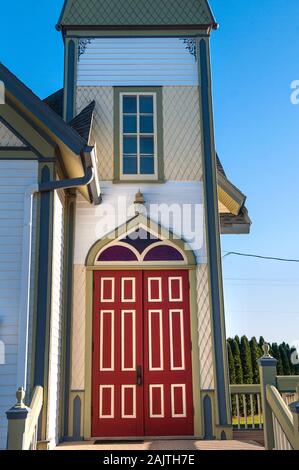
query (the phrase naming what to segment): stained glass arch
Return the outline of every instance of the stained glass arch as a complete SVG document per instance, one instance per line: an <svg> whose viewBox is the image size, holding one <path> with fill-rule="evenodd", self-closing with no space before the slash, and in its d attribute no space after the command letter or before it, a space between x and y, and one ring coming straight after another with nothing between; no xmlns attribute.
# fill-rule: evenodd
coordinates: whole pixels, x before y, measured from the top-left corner
<svg viewBox="0 0 299 470"><path fill-rule="evenodd" d="M153 264L164 263L187 264L187 260L183 250L182 250L169 240L164 239L160 236L156 235L142 227L138 227L132 231L104 246L99 252L96 258L96 265L106 264L129 263L155 263Z"/></svg>

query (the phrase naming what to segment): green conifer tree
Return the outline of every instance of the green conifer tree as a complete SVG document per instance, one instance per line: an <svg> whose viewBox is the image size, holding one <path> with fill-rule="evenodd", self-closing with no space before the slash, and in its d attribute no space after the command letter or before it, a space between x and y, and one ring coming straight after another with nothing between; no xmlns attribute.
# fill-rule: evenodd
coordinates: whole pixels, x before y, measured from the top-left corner
<svg viewBox="0 0 299 470"><path fill-rule="evenodd" d="M286 344L286 351L288 359L289 366L291 375L295 375L295 366L292 361L292 348L288 345L290 344Z"/></svg>
<svg viewBox="0 0 299 470"><path fill-rule="evenodd" d="M253 375L253 383L255 384L259 384L260 382L260 376L259 371L258 360L261 356L260 348L255 336L250 341L251 359Z"/></svg>
<svg viewBox="0 0 299 470"><path fill-rule="evenodd" d="M291 370L288 356L287 347L286 343L282 343L279 347L279 350L281 358L283 370L283 375L289 376L290 374L291 376Z"/></svg>
<svg viewBox="0 0 299 470"><path fill-rule="evenodd" d="M236 380L235 367L234 358L232 352L231 346L229 341L227 342L228 360L229 370L230 380L230 384L236 384Z"/></svg>
<svg viewBox="0 0 299 470"><path fill-rule="evenodd" d="M263 354L263 345L265 344L265 340L264 337L260 336L259 341L259 345L260 349L262 352Z"/></svg>
<svg viewBox="0 0 299 470"><path fill-rule="evenodd" d="M234 340L231 345L232 354L234 359L235 371L235 380L236 384L243 384L243 373L239 346L236 340Z"/></svg>
<svg viewBox="0 0 299 470"><path fill-rule="evenodd" d="M249 343L247 338L244 334L241 339L240 353L241 357L242 366L243 374L243 380L245 384L252 384L253 382L253 373L251 357L251 352Z"/></svg>
<svg viewBox="0 0 299 470"><path fill-rule="evenodd" d="M274 358L278 361L277 364L277 375L284 375L284 373L281 356L280 354L279 347L277 343L272 343L271 350L270 352Z"/></svg>

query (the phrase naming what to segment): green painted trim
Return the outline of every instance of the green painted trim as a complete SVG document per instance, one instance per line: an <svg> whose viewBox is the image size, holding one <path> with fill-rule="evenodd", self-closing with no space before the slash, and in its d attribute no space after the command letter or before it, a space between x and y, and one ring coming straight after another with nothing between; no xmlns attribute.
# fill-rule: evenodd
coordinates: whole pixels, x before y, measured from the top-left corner
<svg viewBox="0 0 299 470"><path fill-rule="evenodd" d="M75 218L76 206L76 194L71 195L65 192L64 225L65 229L64 240L64 245L65 249L64 254L63 300L63 321L62 344L61 382L60 399L61 404L60 415L60 436L68 436L69 397L71 382L71 343L72 321L72 305L73 283L73 267L74 245Z"/></svg>
<svg viewBox="0 0 299 470"><path fill-rule="evenodd" d="M190 292L189 296L190 300L190 312L192 352L192 371L193 393L194 421L194 436L201 438L203 438L202 414L202 410L200 394L200 384L201 380L200 371L200 359L198 340L198 308L196 300L197 296L197 275L195 270L189 270L189 276Z"/></svg>
<svg viewBox="0 0 299 470"><path fill-rule="evenodd" d="M90 38L113 37L159 37L168 37L172 38L181 37L205 37L209 36L209 31L204 32L201 30L195 28L187 29L188 28L177 29L177 28L169 30L165 29L163 30L153 28L150 30L135 30L132 33L132 29L125 29L120 31L114 30L101 30L103 29L93 30L87 29L77 30L71 29L67 30L65 34L66 38Z"/></svg>
<svg viewBox="0 0 299 470"><path fill-rule="evenodd" d="M74 417L74 400L78 397L80 398L81 402L81 435L83 438L84 432L84 417L85 403L84 405L85 399L85 392L83 391L78 391L72 390L70 391L69 404L69 408L68 427L69 431L68 432L68 440L72 440L73 439Z"/></svg>
<svg viewBox="0 0 299 470"><path fill-rule="evenodd" d="M67 39L65 45L65 66L64 89L64 118L66 122L70 121L75 117L76 111L76 88L77 76L78 54L78 39Z"/></svg>
<svg viewBox="0 0 299 470"><path fill-rule="evenodd" d="M134 179L132 175L132 182L137 183L148 182L150 183L155 182L164 183L164 149L163 134L164 130L163 123L163 94L162 87L148 87L113 87L114 91L114 169L114 182L129 183L130 181L120 178L120 93L132 92L141 93L155 93L157 97L157 154L158 172L156 180L148 180L145 178L144 180Z"/></svg>
<svg viewBox="0 0 299 470"><path fill-rule="evenodd" d="M38 255L37 263L38 267L37 284L37 293L35 310L34 365L34 379L33 386L43 386L44 390L44 403L42 413L40 436L42 440L46 440L47 420L47 405L49 370L50 337L52 278L53 229L54 194L49 192L48 195L39 195L40 200L38 222L39 220L39 240L37 249ZM55 164L41 164L39 167L39 181L43 181L44 170L48 169L47 179L53 180L55 176ZM45 227L47 227L47 233L45 233ZM48 216L48 220L44 219ZM47 247L47 252L44 251Z"/></svg>
<svg viewBox="0 0 299 470"><path fill-rule="evenodd" d="M198 56L201 59L198 61L199 81L200 103L200 111L202 126L202 145L205 201L206 227L206 235L208 260L209 284L209 293L211 309L211 316L213 347L214 364L216 391L216 423L222 426L231 425L231 419L229 385L229 379L227 359L225 324L224 310L223 287L220 242L220 229L218 209L216 154L215 148L213 115L209 40L201 39L197 41Z"/></svg>
<svg viewBox="0 0 299 470"><path fill-rule="evenodd" d="M92 398L92 348L93 320L93 287L94 283L92 271L86 271L86 297L85 340L85 385L84 414L84 431L83 433L84 439L91 439L91 420Z"/></svg>
<svg viewBox="0 0 299 470"><path fill-rule="evenodd" d="M215 437L216 433L215 429L216 417L215 396L215 391L213 390L201 390L201 397L200 401L202 410L202 424L203 434L203 438L204 440L207 432L205 428L205 419L207 411L205 407L205 397L209 396L211 403L211 428L212 426L211 432L212 436L208 435L208 437L212 439Z"/></svg>
<svg viewBox="0 0 299 470"><path fill-rule="evenodd" d="M31 151L7 150L1 150L0 148L0 160L38 160L39 158Z"/></svg>
<svg viewBox="0 0 299 470"><path fill-rule="evenodd" d="M20 140L30 147L33 153L41 157L46 156L52 158L56 156L55 152L56 144L48 138L42 130L37 128L36 124L26 116L18 110L17 112L12 102L8 99L6 99L6 104L0 106L0 119Z"/></svg>
<svg viewBox="0 0 299 470"><path fill-rule="evenodd" d="M5 83L6 91L6 101L10 95L14 97L16 101L21 103L25 110L32 114L37 121L41 123L60 140L66 144L75 154L79 155L86 147L86 143L82 137L59 116L45 103L41 100L8 70L4 65L0 63L0 79ZM7 106L5 105L1 106L1 110Z"/></svg>
<svg viewBox="0 0 299 470"><path fill-rule="evenodd" d="M120 237L140 224L150 228L159 235L161 235L169 240L180 249L185 252L185 255L187 260L187 264L194 266L196 265L196 259L194 253L190 247L186 251L186 242L175 237L172 232L167 230L160 225L147 218L143 214L137 215L126 223L112 231L105 237L96 242L91 248L87 256L85 266L94 268L96 261L96 257L100 250L105 246L113 241L113 239ZM184 265L180 265L180 268L184 268Z"/></svg>
<svg viewBox="0 0 299 470"><path fill-rule="evenodd" d="M173 266L167 263L158 265L159 264L151 264L148 261L146 265L140 265L136 264L130 267L136 271L141 270L145 271L148 270L156 270L156 271L168 269L169 271L174 270L196 270L196 266L192 265L185 264L177 265L177 264ZM109 270L113 269L115 271L119 271L128 270L128 265L126 264L119 266L114 265L110 264L103 265L99 265L91 267L86 267L86 270L95 272L96 271L102 271Z"/></svg>
<svg viewBox="0 0 299 470"><path fill-rule="evenodd" d="M115 179L111 181L114 183L112 184L136 184L149 184L147 183L154 184L163 184L165 183L165 179L159 180L161 179L153 180L144 180L140 179L136 180L125 180ZM115 161L114 164L115 166Z"/></svg>

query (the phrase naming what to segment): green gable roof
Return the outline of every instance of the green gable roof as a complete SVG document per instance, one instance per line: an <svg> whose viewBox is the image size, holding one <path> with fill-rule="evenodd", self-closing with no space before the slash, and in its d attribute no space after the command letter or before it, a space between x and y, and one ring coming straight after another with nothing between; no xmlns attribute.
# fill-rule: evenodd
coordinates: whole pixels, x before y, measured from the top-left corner
<svg viewBox="0 0 299 470"><path fill-rule="evenodd" d="M57 26L58 28L74 26L105 26L140 26L188 26L215 27L217 26L207 0L66 0Z"/></svg>

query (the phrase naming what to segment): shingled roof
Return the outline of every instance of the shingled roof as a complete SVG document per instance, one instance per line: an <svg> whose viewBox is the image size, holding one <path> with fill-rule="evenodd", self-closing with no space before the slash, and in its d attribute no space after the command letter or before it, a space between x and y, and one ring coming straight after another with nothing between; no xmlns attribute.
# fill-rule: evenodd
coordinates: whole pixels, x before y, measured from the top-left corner
<svg viewBox="0 0 299 470"><path fill-rule="evenodd" d="M71 127L88 143L92 126L94 107L95 109L95 101L92 101L76 116L67 124ZM63 117L63 89L61 89L47 97L43 100L47 105L61 117Z"/></svg>
<svg viewBox="0 0 299 470"><path fill-rule="evenodd" d="M89 140L89 139L92 127L93 115L94 110L95 106L95 101L92 101L89 105L80 112L74 119L69 122L69 125L77 131L84 139L88 144Z"/></svg>
<svg viewBox="0 0 299 470"><path fill-rule="evenodd" d="M53 110L61 117L63 117L63 101L64 93L63 89L61 89L42 100Z"/></svg>
<svg viewBox="0 0 299 470"><path fill-rule="evenodd" d="M66 0L57 26L58 29L69 26L171 26L186 25L184 26L218 27L207 0L87 0Z"/></svg>

